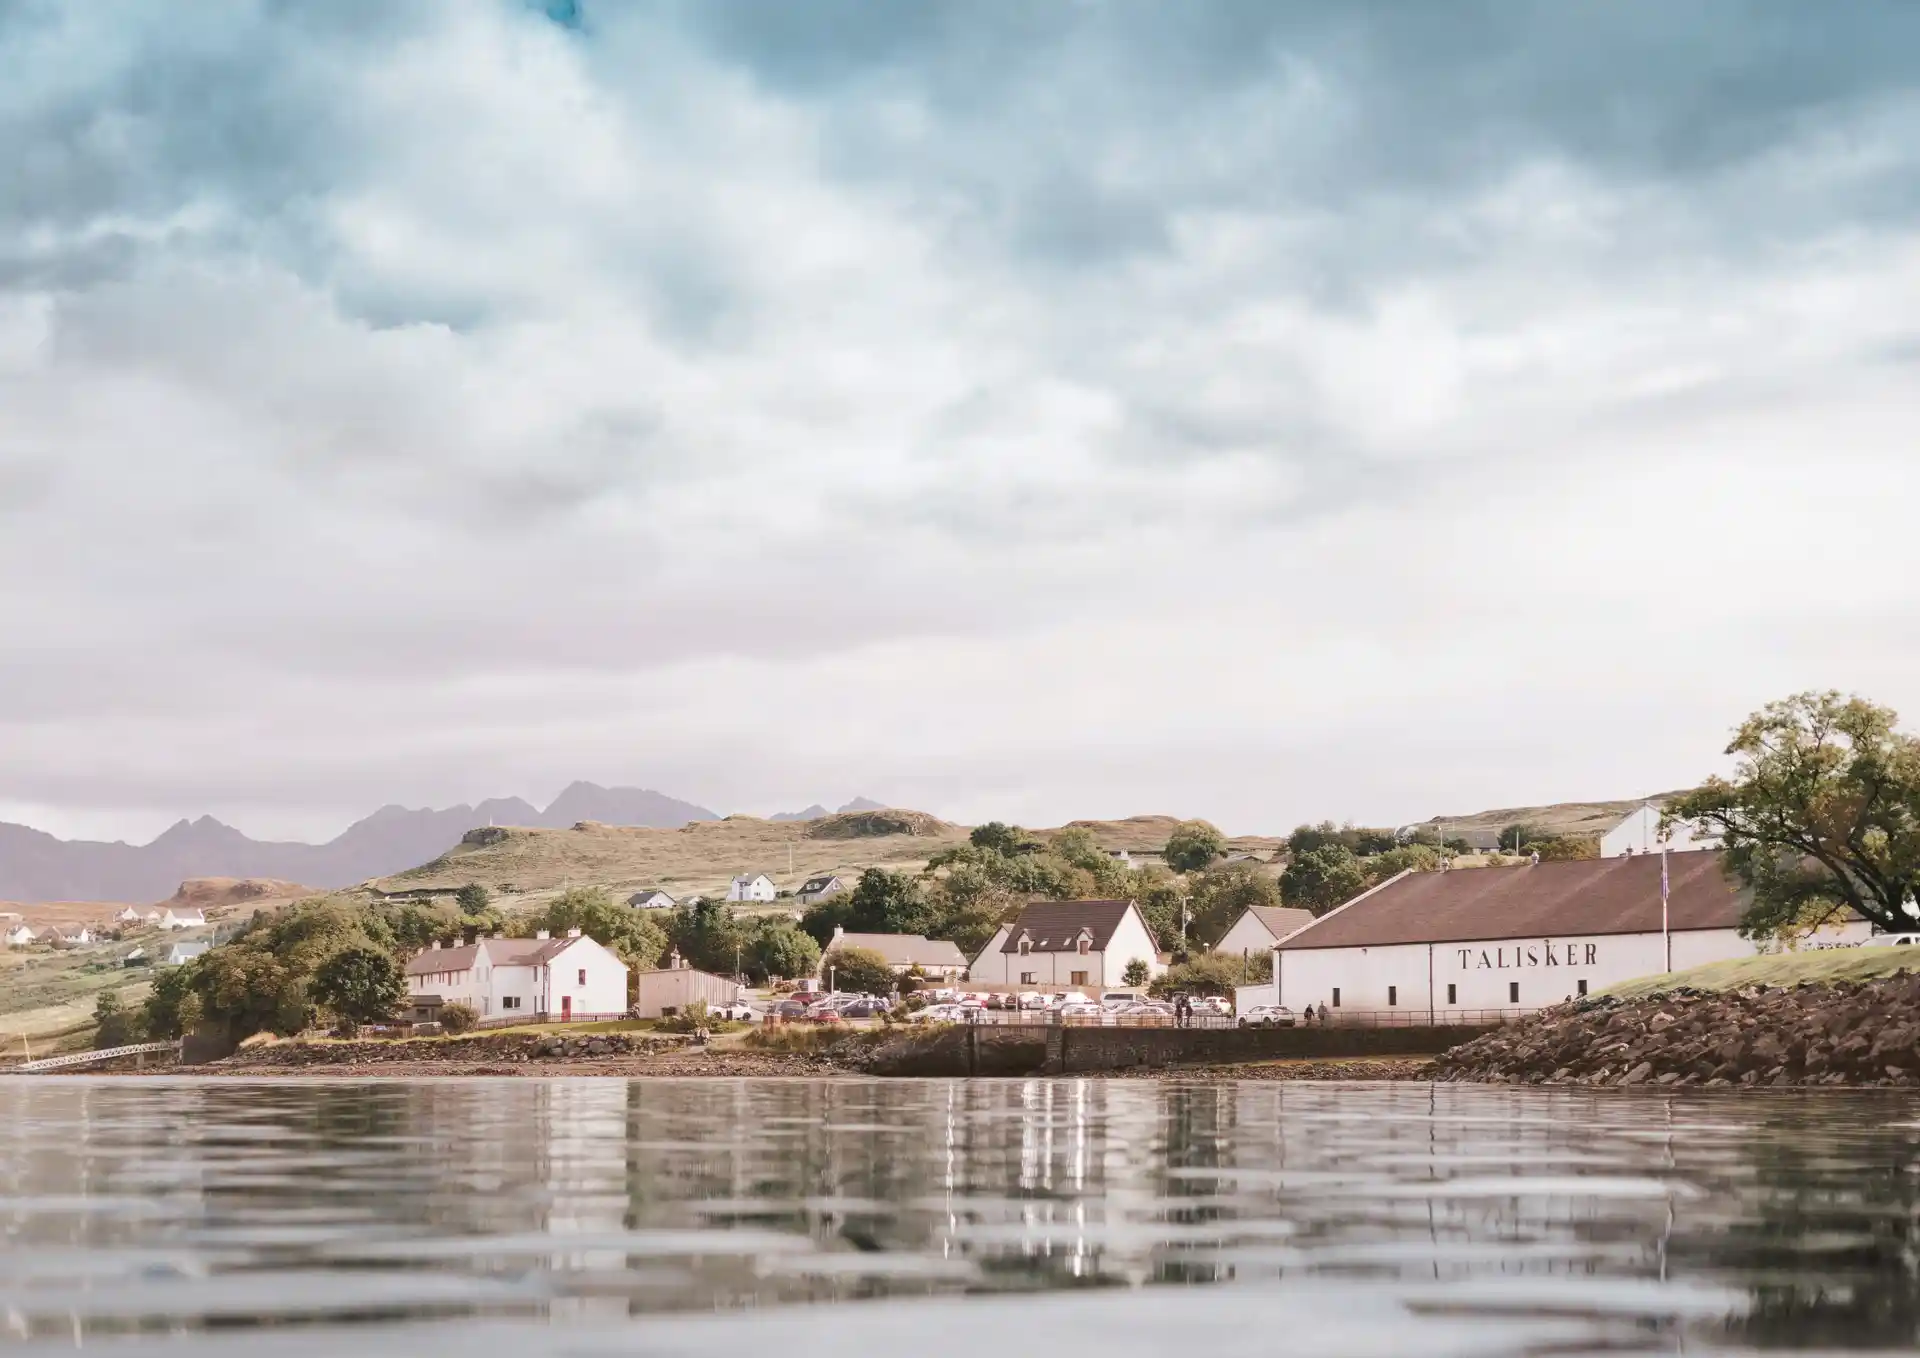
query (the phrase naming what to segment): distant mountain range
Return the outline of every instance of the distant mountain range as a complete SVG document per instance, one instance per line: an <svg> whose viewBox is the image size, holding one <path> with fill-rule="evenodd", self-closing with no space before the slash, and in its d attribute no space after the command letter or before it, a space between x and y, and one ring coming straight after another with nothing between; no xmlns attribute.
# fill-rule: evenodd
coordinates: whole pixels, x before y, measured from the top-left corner
<svg viewBox="0 0 1920 1358"><path fill-rule="evenodd" d="M442 853L469 829L490 824L563 828L581 821L668 828L721 817L712 810L646 789L605 787L575 781L543 811L517 796L435 810L385 805L325 844L256 841L211 817L179 821L147 845L64 840L26 826L0 822L0 899L26 902L68 900L151 902L166 898L186 877L276 877L330 889L411 868ZM828 813L817 806L776 818L801 821ZM876 809L880 805L859 797L840 810Z"/></svg>
<svg viewBox="0 0 1920 1358"><path fill-rule="evenodd" d="M817 803L800 811L775 813L768 819L784 822L800 822L816 820L831 814L886 809L884 804L862 797L857 797L833 811Z"/></svg>

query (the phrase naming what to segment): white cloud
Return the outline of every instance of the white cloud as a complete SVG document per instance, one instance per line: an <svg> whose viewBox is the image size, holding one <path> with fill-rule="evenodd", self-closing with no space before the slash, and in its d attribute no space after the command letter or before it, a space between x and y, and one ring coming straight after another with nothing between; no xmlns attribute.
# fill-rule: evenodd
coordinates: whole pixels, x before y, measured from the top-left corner
<svg viewBox="0 0 1920 1358"><path fill-rule="evenodd" d="M455 5L375 42L342 30L291 36L244 6L213 36L148 29L0 38L0 70L61 66L0 102L0 128L67 129L33 154L31 199L0 222L0 577L0 628L16 640L0 673L0 808L55 829L144 831L206 809L259 833L325 834L373 804L548 793L573 777L644 783L711 804L767 811L859 791L970 818L1178 811L1263 830L1326 814L1381 821L1537 798L1630 795L1697 776L1742 712L1792 687L1837 684L1920 709L1904 519L1916 486L1912 312L1920 241L1902 219L1792 208L1792 231L1755 245L1756 166L1794 166L1842 198L1904 180L1898 99L1837 110L1689 182L1539 145L1451 182L1359 157L1372 91L1337 63L1291 54L1288 80L1197 95L1159 128L1132 122L1105 48L1076 54L1069 82L1100 118L1032 123L1036 85L977 117L903 67L830 93L793 88L689 28L617 18L572 35L518 9ZM1311 192L1347 147L1375 179ZM184 69L230 100L154 96ZM1061 181L1078 150L1094 186Z"/></svg>

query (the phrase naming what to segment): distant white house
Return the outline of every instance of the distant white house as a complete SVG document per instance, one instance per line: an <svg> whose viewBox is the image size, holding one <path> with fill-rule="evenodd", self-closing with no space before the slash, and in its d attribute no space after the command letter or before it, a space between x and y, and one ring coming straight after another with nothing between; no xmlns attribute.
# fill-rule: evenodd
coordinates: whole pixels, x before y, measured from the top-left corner
<svg viewBox="0 0 1920 1358"><path fill-rule="evenodd" d="M128 906L116 914L114 918L116 923L137 925L145 921L146 917L140 910L132 906Z"/></svg>
<svg viewBox="0 0 1920 1358"><path fill-rule="evenodd" d="M445 948L436 944L408 959L405 969L408 992L418 1005L422 997L433 996L445 1003L464 1003L483 1018L571 1019L588 1016L623 1017L628 1011L627 988L628 967L598 942L576 930L557 940L542 930L534 939L484 939L469 945Z"/></svg>
<svg viewBox="0 0 1920 1358"><path fill-rule="evenodd" d="M211 946L209 941L177 942L171 945L161 961L161 965L171 967L181 965L208 952Z"/></svg>
<svg viewBox="0 0 1920 1358"><path fill-rule="evenodd" d="M85 924L68 929L54 928L49 930L47 936L55 948L69 948L89 945L96 941L92 930Z"/></svg>
<svg viewBox="0 0 1920 1358"><path fill-rule="evenodd" d="M1143 963L1150 977L1165 972L1166 964L1159 959L1153 936L1135 903L1127 900L1075 900L1031 902L1013 924L1003 926L970 965L969 979L976 982L1055 989L1070 987L1092 990L1122 986L1127 968L1136 961Z"/></svg>
<svg viewBox="0 0 1920 1358"><path fill-rule="evenodd" d="M777 891L774 882L763 873L737 875L730 883L727 899L731 902L770 902L776 899Z"/></svg>
<svg viewBox="0 0 1920 1358"><path fill-rule="evenodd" d="M27 947L37 941L39 936L33 928L23 923L13 926L4 936L7 947Z"/></svg>
<svg viewBox="0 0 1920 1358"><path fill-rule="evenodd" d="M674 909L677 903L674 898L663 890L655 888L646 888L631 895L626 901L629 906L638 909Z"/></svg>
<svg viewBox="0 0 1920 1358"><path fill-rule="evenodd" d="M1244 909L1213 949L1218 954L1263 956L1281 939L1313 923L1315 916L1309 910L1281 907L1249 906Z"/></svg>
<svg viewBox="0 0 1920 1358"><path fill-rule="evenodd" d="M176 930L205 927L206 923L203 913L198 910L188 910L176 911L169 908L161 916L158 922L163 929Z"/></svg>
<svg viewBox="0 0 1920 1358"><path fill-rule="evenodd" d="M811 878L803 883L796 894L798 901L808 904L847 892L849 888L845 881L837 875L830 874Z"/></svg>
<svg viewBox="0 0 1920 1358"><path fill-rule="evenodd" d="M1648 803L1630 813L1600 838L1600 858L1614 858L1659 851L1664 847L1671 852L1718 849L1721 845L1716 837L1695 837L1687 823L1675 823L1663 839L1660 830L1661 807Z"/></svg>

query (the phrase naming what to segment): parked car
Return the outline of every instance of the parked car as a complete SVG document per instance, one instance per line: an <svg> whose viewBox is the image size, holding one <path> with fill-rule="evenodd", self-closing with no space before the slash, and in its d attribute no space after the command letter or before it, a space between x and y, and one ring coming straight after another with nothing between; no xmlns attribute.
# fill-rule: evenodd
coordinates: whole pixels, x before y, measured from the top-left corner
<svg viewBox="0 0 1920 1358"><path fill-rule="evenodd" d="M843 1016L839 1009L829 1004L822 1004L811 1007L806 1014L807 1021L816 1023L831 1024L837 1024L843 1021Z"/></svg>
<svg viewBox="0 0 1920 1358"><path fill-rule="evenodd" d="M887 1000L869 997L861 997L837 1008L838 1013L844 1018L871 1018L890 1012L891 1006Z"/></svg>
<svg viewBox="0 0 1920 1358"><path fill-rule="evenodd" d="M1109 991L1103 993L1100 998L1100 1003L1106 1006L1115 1007L1136 1003L1141 1001L1143 997L1139 992L1131 991Z"/></svg>
<svg viewBox="0 0 1920 1358"><path fill-rule="evenodd" d="M1232 1003L1222 996L1199 996L1193 998L1192 1003L1194 1013L1222 1017L1232 1016Z"/></svg>
<svg viewBox="0 0 1920 1358"><path fill-rule="evenodd" d="M1043 1010L1049 1007L1049 1003L1053 997L1041 992L1023 992L1017 998L1017 1005L1022 1010Z"/></svg>
<svg viewBox="0 0 1920 1358"><path fill-rule="evenodd" d="M784 1019L801 1019L809 1016L812 1006L802 1000L791 999L780 1002L772 1011L775 1016Z"/></svg>
<svg viewBox="0 0 1920 1358"><path fill-rule="evenodd" d="M1116 1021L1114 1012L1099 1004L1088 1001L1080 1001L1062 1004L1057 1011L1062 1020L1111 1025Z"/></svg>
<svg viewBox="0 0 1920 1358"><path fill-rule="evenodd" d="M1240 1028L1258 1027L1291 1027L1296 1025L1296 1018L1292 1010L1284 1006L1251 1006L1237 1021Z"/></svg>
<svg viewBox="0 0 1920 1358"><path fill-rule="evenodd" d="M761 1014L745 1001L737 1000L731 1003L709 1007L709 1016L719 1019L733 1021L754 1022L760 1020Z"/></svg>

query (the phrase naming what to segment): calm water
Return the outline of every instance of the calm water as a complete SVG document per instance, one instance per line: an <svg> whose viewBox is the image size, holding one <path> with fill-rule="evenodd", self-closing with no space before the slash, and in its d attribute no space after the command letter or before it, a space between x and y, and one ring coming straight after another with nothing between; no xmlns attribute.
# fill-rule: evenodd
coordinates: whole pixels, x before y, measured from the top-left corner
<svg viewBox="0 0 1920 1358"><path fill-rule="evenodd" d="M1920 1324L1920 1101L1894 1093L1690 1094L1248 1083L485 1080L331 1082L0 1079L0 1344L24 1352L162 1345L183 1353L846 1355L1315 1354L1440 1355L1914 1345Z"/></svg>

